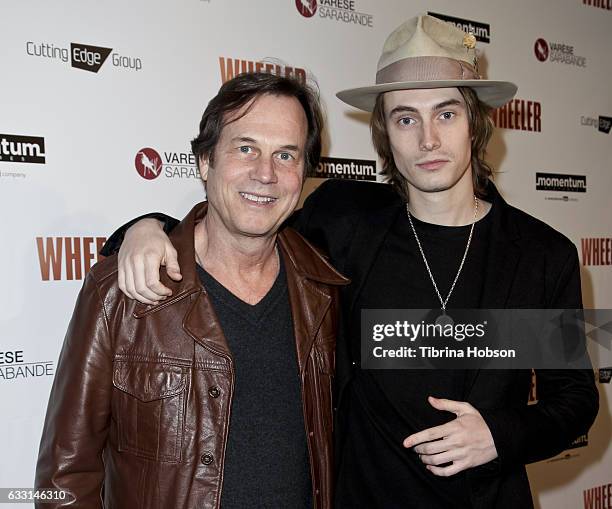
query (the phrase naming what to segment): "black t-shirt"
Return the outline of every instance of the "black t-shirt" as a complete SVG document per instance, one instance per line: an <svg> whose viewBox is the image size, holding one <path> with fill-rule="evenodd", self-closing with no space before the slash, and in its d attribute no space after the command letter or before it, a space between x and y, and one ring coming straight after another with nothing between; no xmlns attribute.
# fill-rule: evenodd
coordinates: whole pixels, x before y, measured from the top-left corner
<svg viewBox="0 0 612 509"><path fill-rule="evenodd" d="M342 400L343 443L339 461L336 507L401 508L421 508L426 509L469 507L469 494L464 472L448 477L438 477L428 471L415 453L403 447L402 442L409 434L453 420L455 415L434 409L427 401L428 395L462 401L464 397L465 372L460 370L361 370L359 366L360 332L359 328L361 309L440 309L441 305L427 271L406 214L399 214L376 258L350 318L348 332L355 372ZM452 227L429 224L413 218L413 222L428 262L443 299L447 296L463 256L471 225ZM479 308L491 219L491 212L477 222L464 266L446 308Z"/></svg>
<svg viewBox="0 0 612 509"><path fill-rule="evenodd" d="M311 481L294 332L285 269L281 261L281 267L274 285L262 300L255 305L248 304L236 297L198 265L198 273L216 312L234 360L235 372L235 383L224 468L221 508L225 509L264 508L310 508L312 504Z"/></svg>

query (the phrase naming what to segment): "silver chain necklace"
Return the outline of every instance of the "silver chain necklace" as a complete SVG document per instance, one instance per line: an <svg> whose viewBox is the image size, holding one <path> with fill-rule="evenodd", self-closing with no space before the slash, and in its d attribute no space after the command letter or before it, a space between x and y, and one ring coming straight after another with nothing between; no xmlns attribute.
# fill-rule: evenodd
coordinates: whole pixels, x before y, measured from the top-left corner
<svg viewBox="0 0 612 509"><path fill-rule="evenodd" d="M454 289L465 262L471 242L476 220L478 209L478 200L476 196L474 196L474 217L472 222L466 247L459 267L446 299L443 299L435 280L425 255L420 241L414 226L408 204L406 204L406 208L408 219L422 257L428 273L437 295L439 299L444 317L446 310L446 306Z"/></svg>

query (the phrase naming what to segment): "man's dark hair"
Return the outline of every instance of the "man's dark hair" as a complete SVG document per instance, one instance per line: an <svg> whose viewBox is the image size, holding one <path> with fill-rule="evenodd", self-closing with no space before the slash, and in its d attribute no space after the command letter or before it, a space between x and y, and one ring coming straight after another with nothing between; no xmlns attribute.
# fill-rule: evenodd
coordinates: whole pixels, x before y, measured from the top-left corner
<svg viewBox="0 0 612 509"><path fill-rule="evenodd" d="M210 164L214 165L215 148L219 140L222 129L229 123L237 120L249 112L250 107L244 110L240 116L235 116L228 120L228 114L238 111L253 100L264 95L269 95L296 98L302 106L308 123L305 147L305 160L304 177L313 175L319 162L321 151L321 133L323 126L323 117L317 90L292 78L288 78L265 73L243 73L223 84L218 93L208 104L199 125L199 135L190 143L199 168L200 156L208 157Z"/></svg>
<svg viewBox="0 0 612 509"><path fill-rule="evenodd" d="M473 89L466 87L457 87L466 103L471 141L471 159L473 184L475 195L480 198L484 198L488 179L493 175L493 170L485 160L486 147L493 133L494 127L490 114L491 108L479 100ZM373 144L382 162L382 168L381 173L387 180L404 199L408 199L405 179L395 164L387 131L384 110L384 94L379 94L376 101L370 120L370 125Z"/></svg>

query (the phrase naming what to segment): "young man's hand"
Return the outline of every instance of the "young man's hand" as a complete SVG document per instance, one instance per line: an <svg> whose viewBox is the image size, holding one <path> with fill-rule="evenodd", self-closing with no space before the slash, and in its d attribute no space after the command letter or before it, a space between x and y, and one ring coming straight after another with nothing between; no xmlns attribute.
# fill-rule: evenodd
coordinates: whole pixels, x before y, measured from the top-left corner
<svg viewBox="0 0 612 509"><path fill-rule="evenodd" d="M171 295L172 291L161 283L159 272L161 266L165 266L168 276L175 281L180 281L182 277L177 258L177 253L163 229L162 223L155 219L142 219L128 229L118 254L118 286L129 297L146 304L155 304Z"/></svg>
<svg viewBox="0 0 612 509"><path fill-rule="evenodd" d="M498 454L489 428L479 412L469 403L431 397L427 398L431 405L438 410L451 412L456 414L457 418L443 425L429 428L409 436L403 442L404 447L413 448L428 470L437 476L450 476L467 469L484 464L497 458Z"/></svg>

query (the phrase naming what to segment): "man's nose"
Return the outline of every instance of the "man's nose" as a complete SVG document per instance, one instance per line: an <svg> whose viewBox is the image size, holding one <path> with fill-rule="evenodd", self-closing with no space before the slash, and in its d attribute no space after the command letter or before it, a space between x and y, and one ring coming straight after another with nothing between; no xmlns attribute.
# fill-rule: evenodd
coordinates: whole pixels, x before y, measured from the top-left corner
<svg viewBox="0 0 612 509"><path fill-rule="evenodd" d="M251 170L250 175L251 178L265 184L275 183L277 182L277 178L275 166L275 162L272 155L263 156L263 155L259 158L255 162Z"/></svg>
<svg viewBox="0 0 612 509"><path fill-rule="evenodd" d="M440 147L440 139L438 131L436 127L433 123L429 122L422 123L421 134L420 147L422 151L431 151L435 150Z"/></svg>

